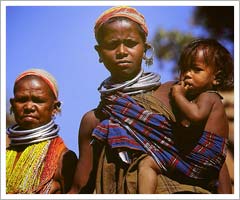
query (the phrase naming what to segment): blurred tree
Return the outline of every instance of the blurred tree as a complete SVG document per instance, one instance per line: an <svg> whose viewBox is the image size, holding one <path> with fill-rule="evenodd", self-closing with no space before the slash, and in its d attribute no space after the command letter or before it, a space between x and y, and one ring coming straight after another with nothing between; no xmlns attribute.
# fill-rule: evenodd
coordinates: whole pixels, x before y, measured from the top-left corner
<svg viewBox="0 0 240 200"><path fill-rule="evenodd" d="M212 37L217 39L223 43L223 45L227 47L233 55L234 28L234 6L199 6L194 8L192 19L192 26L202 26L208 33L208 37ZM173 72L173 77L176 77L178 69L177 62L182 48L194 38L197 38L191 33L186 33L178 31L172 30L174 31L164 31L163 29L159 29L155 35L153 41L153 45L155 50L155 54L160 63L160 67L164 67L164 60L172 64ZM196 37L204 37L204 35L200 35Z"/></svg>
<svg viewBox="0 0 240 200"><path fill-rule="evenodd" d="M164 66L163 62L166 61L171 62L173 66L173 70L172 72L175 77L176 77L178 67L177 65L177 61L179 57L181 49L182 49L184 45L185 45L195 37L190 33L183 33L176 30L172 31L164 31L163 29L159 29L159 30L156 34L153 40L153 44L155 52L155 54L159 60L160 62L160 67Z"/></svg>
<svg viewBox="0 0 240 200"><path fill-rule="evenodd" d="M206 28L207 31L209 32L210 36L220 40L230 40L232 43L234 40L234 7L232 6L200 6L195 8L193 16L193 23L196 25L200 25Z"/></svg>

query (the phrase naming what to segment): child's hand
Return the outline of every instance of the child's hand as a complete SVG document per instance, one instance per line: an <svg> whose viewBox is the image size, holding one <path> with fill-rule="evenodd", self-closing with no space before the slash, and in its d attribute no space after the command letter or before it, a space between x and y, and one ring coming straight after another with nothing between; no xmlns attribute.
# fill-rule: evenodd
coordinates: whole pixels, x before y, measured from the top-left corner
<svg viewBox="0 0 240 200"><path fill-rule="evenodd" d="M174 98L179 95L185 96L188 89L189 85L185 85L184 82L185 81L179 81L178 83L172 86L172 95Z"/></svg>

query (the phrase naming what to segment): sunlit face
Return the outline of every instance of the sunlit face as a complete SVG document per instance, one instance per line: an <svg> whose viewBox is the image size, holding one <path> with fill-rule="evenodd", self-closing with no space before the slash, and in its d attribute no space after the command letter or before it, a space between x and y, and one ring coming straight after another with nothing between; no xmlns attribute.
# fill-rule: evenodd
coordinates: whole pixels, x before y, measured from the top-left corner
<svg viewBox="0 0 240 200"><path fill-rule="evenodd" d="M53 114L56 113L55 106L57 102L55 99L53 94L48 85L40 78L36 76L28 76L19 80L15 86L14 98L10 100L13 110L16 122L20 127L22 129L29 129L36 128L43 125L48 123L51 119Z"/></svg>
<svg viewBox="0 0 240 200"><path fill-rule="evenodd" d="M111 74L112 80L116 82L121 82L132 79L134 77L140 72L142 60L145 48L145 44L143 41L136 23L123 19L115 21L103 25L102 30L102 34L103 36L99 45L100 46L96 46L96 49L105 66Z"/></svg>
<svg viewBox="0 0 240 200"><path fill-rule="evenodd" d="M188 93L191 94L198 94L204 91L212 89L214 84L215 84L215 75L214 71L212 67L206 65L204 59L202 50L199 50L196 57L195 61L192 66L187 67L185 71L184 69L181 73L181 80L184 80L185 85L187 85L189 86Z"/></svg>

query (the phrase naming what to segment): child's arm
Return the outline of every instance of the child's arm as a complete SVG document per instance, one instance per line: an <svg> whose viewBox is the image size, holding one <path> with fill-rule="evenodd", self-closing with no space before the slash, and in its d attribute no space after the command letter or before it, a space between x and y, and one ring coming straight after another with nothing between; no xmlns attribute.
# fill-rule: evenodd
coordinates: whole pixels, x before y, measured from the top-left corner
<svg viewBox="0 0 240 200"><path fill-rule="evenodd" d="M209 93L204 93L200 94L196 103L190 102L185 96L187 90L187 86L184 87L184 84L182 80L180 83L173 86L172 89L172 96L176 104L180 110L190 121L195 122L201 121L205 119L209 116L210 113L214 102L212 97L214 96Z"/></svg>

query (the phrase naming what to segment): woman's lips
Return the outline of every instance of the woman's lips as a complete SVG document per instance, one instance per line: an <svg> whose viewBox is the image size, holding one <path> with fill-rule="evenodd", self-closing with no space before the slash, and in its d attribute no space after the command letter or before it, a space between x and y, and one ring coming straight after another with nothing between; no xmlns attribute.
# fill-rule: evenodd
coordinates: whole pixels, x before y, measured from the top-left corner
<svg viewBox="0 0 240 200"><path fill-rule="evenodd" d="M119 61L118 63L117 61L117 66L125 67L130 66L128 65L132 62L128 61Z"/></svg>
<svg viewBox="0 0 240 200"><path fill-rule="evenodd" d="M21 118L27 120L37 119L37 117L32 115L25 115Z"/></svg>

